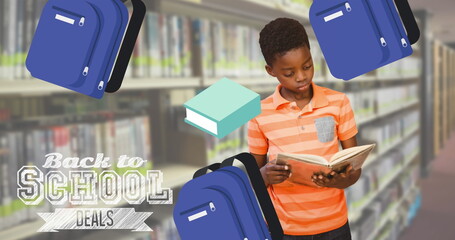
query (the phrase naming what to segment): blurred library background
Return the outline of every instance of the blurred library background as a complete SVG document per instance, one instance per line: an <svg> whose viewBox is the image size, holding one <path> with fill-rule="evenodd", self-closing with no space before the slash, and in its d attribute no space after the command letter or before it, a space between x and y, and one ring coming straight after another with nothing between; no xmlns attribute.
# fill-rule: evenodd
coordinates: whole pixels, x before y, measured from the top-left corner
<svg viewBox="0 0 455 240"><path fill-rule="evenodd" d="M66 156L88 157L100 152L115 158L124 155L141 157L148 160L147 169L158 169L164 172L163 187L173 188L176 201L180 187L201 167L247 150L246 125L220 140L184 123L185 111L183 103L222 77L227 77L255 91L265 98L274 91L278 81L266 75L263 58L258 44L259 31L268 22L278 17L297 18L307 29L311 38L311 49L315 70L314 83L347 93L354 109L359 132L357 136L360 144L376 142L377 148L364 167L362 176L356 184L346 190L352 234L355 240L455 239L455 231L452 226L455 210L450 200L454 199L455 165L455 134L455 32L453 28L455 4L454 0L409 0L421 30L421 36L411 56L347 82L331 77L309 23L308 10L313 0L145 0L148 11L122 88L116 94L108 94L99 101L31 77L24 63L45 0L0 0L0 240L27 239L33 240L50 239L175 240L179 238L172 220L172 205L142 205L134 207L139 211L153 211L147 223L155 231L148 233L125 231L63 231L56 233L37 233L44 221L35 213L49 211L55 208L45 203L36 207L25 207L17 197L16 172L23 165L42 165L46 153L59 152ZM115 206L98 205L97 207L122 207L127 203L121 203Z"/></svg>

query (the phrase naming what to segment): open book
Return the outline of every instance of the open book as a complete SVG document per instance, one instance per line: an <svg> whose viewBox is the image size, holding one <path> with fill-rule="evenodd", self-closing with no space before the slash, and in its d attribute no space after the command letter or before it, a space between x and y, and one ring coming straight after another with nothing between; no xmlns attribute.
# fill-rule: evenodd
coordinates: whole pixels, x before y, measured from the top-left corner
<svg viewBox="0 0 455 240"><path fill-rule="evenodd" d="M328 173L332 171L339 172L343 172L350 163L354 170L360 169L368 156L375 146L375 144L369 144L345 149L335 154L328 160L320 156L304 154L279 153L277 156L277 160L276 164L281 164L283 165L287 163L292 165L292 174L289 180L298 183L307 185L316 186L312 181L311 178L314 173Z"/></svg>

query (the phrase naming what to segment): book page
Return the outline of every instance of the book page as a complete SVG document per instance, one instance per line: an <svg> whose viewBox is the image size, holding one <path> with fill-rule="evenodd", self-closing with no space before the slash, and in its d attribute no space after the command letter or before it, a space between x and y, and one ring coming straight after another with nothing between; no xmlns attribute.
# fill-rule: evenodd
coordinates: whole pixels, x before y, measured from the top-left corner
<svg viewBox="0 0 455 240"><path fill-rule="evenodd" d="M335 172L343 171L345 167L349 164L351 164L354 170L360 169L367 158L372 149L373 149L374 145L370 146L372 147L367 148L360 152L352 152L336 160L332 163L331 162L331 167Z"/></svg>
<svg viewBox="0 0 455 240"><path fill-rule="evenodd" d="M368 144L370 145L366 145L358 146L346 149L343 150L338 152L331 157L330 162L332 164L336 164L336 163L352 157L359 153L367 151L368 152L370 152L375 146L375 144Z"/></svg>
<svg viewBox="0 0 455 240"><path fill-rule="evenodd" d="M279 153L277 156L277 160L281 160L282 159L286 160L287 159L291 159L297 161L312 163L325 166L328 166L329 162L324 158L320 156L305 154L297 154L283 153Z"/></svg>

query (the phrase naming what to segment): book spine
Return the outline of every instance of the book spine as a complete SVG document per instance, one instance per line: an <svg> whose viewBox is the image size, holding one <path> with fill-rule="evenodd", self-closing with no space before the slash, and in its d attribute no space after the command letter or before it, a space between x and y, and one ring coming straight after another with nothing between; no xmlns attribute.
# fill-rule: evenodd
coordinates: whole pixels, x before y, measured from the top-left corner
<svg viewBox="0 0 455 240"><path fill-rule="evenodd" d="M191 20L187 17L182 17L183 21L183 52L182 56L183 74L184 77L189 77L193 75L192 72L191 64L192 58L192 52L191 48L192 44L191 30L192 32L190 21Z"/></svg>
<svg viewBox="0 0 455 240"><path fill-rule="evenodd" d="M126 69L124 78L127 79L133 78L135 75L135 67L134 60L137 54L136 45L134 49L130 60L129 61L127 69ZM132 13L133 12L129 11L129 19L131 19Z"/></svg>
<svg viewBox="0 0 455 240"><path fill-rule="evenodd" d="M169 52L168 31L167 20L167 16L163 14L160 14L159 20L160 38L160 42L162 43L161 48L161 59L162 63L161 64L163 72L163 77L168 77L170 76L169 57Z"/></svg>
<svg viewBox="0 0 455 240"><path fill-rule="evenodd" d="M8 163L7 155L3 154L0 157L0 185L1 189L0 194L0 216L2 220L0 224L0 228L3 229L7 228L11 226L10 207L9 205L11 201L9 194L9 178ZM10 150L7 145L7 141L3 139L3 136L0 136L0 149L6 149Z"/></svg>
<svg viewBox="0 0 455 240"><path fill-rule="evenodd" d="M6 55L6 72L8 80L13 80L15 76L14 77L15 72L14 65L15 65L14 60L16 52L17 34L17 0L7 0L8 7L7 14L8 18L6 19L7 23L7 31L6 36L7 34Z"/></svg>
<svg viewBox="0 0 455 240"><path fill-rule="evenodd" d="M144 116L139 119L140 132L142 141L141 144L143 153L143 157L148 160L149 164L150 169L151 168L153 163L152 154L151 130L150 121L148 116Z"/></svg>
<svg viewBox="0 0 455 240"><path fill-rule="evenodd" d="M217 77L223 76L220 70L221 48L222 42L220 34L220 21L215 21L210 23L211 32L212 36L211 37L213 40L213 54L214 74Z"/></svg>
<svg viewBox="0 0 455 240"><path fill-rule="evenodd" d="M184 72L185 70L184 56L185 36L184 17L178 16L177 19L177 27L178 47L177 45L178 53L178 63L180 67L177 76L182 77L186 76Z"/></svg>
<svg viewBox="0 0 455 240"><path fill-rule="evenodd" d="M177 42L174 35L175 30L174 29L174 15L168 15L167 18L167 22L166 26L167 30L167 38L169 42L167 46L168 55L168 59L169 77L174 77L176 76L175 72L176 72L175 55L176 49L175 49Z"/></svg>
<svg viewBox="0 0 455 240"><path fill-rule="evenodd" d="M35 144L34 140L33 131L31 130L27 130L23 133L25 133L24 137L25 143L25 162L22 164L30 166L35 164ZM36 210L36 206L28 206L25 211L21 211L19 214L19 218L21 222L33 218L33 214L34 214Z"/></svg>
<svg viewBox="0 0 455 240"><path fill-rule="evenodd" d="M170 16L170 34L171 50L170 48L171 54L171 71L172 77L177 77L181 76L181 71L182 71L180 59L180 41L179 32L180 31L178 21L179 21L179 17L175 15L171 15L173 16Z"/></svg>
<svg viewBox="0 0 455 240"><path fill-rule="evenodd" d="M16 20L17 24L16 37L17 42L16 43L16 47L15 51L16 53L14 57L14 67L15 69L14 78L19 80L23 79L23 74L22 76L23 68L24 64L25 66L25 58L23 57L25 54L24 44L25 18L25 0L17 0L17 11Z"/></svg>
<svg viewBox="0 0 455 240"><path fill-rule="evenodd" d="M5 65L4 61L4 57L5 43L6 45L5 39L6 33L5 18L4 16L7 15L6 12L6 7L5 0L0 0L0 32L2 33L0 36L0 81L5 80L5 69L4 65ZM0 225L0 230L1 228L1 223ZM1 201L1 197L0 195L0 199Z"/></svg>
<svg viewBox="0 0 455 240"><path fill-rule="evenodd" d="M146 34L147 24L148 23L144 22L144 26L141 27L137 40L136 49L137 50L136 55L136 59L135 57L134 62L136 69L136 78L144 78L147 76L146 71L147 71L146 67L145 58L148 45L145 38Z"/></svg>
<svg viewBox="0 0 455 240"><path fill-rule="evenodd" d="M34 29L34 20L33 16L34 12L33 6L35 1L31 1L27 0L25 2L25 14L24 37L24 43L23 47L24 51L24 56L22 62L23 62L22 66L23 70L22 74L24 79L31 79L31 76L27 69L26 70L25 63L26 57L29 51L33 37Z"/></svg>
<svg viewBox="0 0 455 240"><path fill-rule="evenodd" d="M215 72L213 58L213 40L211 30L211 21L207 19L203 19L203 33L205 37L205 44L206 42L207 46L205 49L205 59L206 65L208 69L208 73L207 77L215 77Z"/></svg>
<svg viewBox="0 0 455 240"><path fill-rule="evenodd" d="M148 20L147 22L148 14L147 12L141 30L142 33L141 38L141 42L143 47L141 51L141 60L140 62L142 70L141 70L143 74L143 78L147 78L151 76L150 72L151 70L149 66L149 57L148 53L149 53L151 47L148 40L149 30L150 30Z"/></svg>
<svg viewBox="0 0 455 240"><path fill-rule="evenodd" d="M150 61L149 61L151 73L150 72L151 77L162 77L163 73L161 63L161 55L160 51L161 47L161 39L159 33L160 33L159 24L159 13L149 12L147 20L148 20L148 24L149 32L148 30L149 49Z"/></svg>
<svg viewBox="0 0 455 240"><path fill-rule="evenodd" d="M12 137L14 137L14 140L12 138L10 142L12 143L14 142L14 148L12 152L11 151L9 157L14 160L12 161L16 162L17 167L15 168L16 172L23 166L27 165L26 148L26 136L24 131L18 131L13 133ZM25 219L27 212L27 208L24 208L23 211L16 216L17 222L16 220L16 224ZM14 195L17 196L17 194Z"/></svg>
<svg viewBox="0 0 455 240"><path fill-rule="evenodd" d="M233 66L234 69L233 74L234 77L239 77L242 69L243 61L243 53L242 53L245 47L243 40L243 28L245 27L240 26L236 26L234 27L235 33L235 41L236 46L234 49L235 54Z"/></svg>
<svg viewBox="0 0 455 240"><path fill-rule="evenodd" d="M174 77L174 51L174 47L176 43L173 34L174 36L173 23L173 15L167 15L166 18L166 24L165 26L167 30L167 38L168 42L167 47L167 61L168 67L167 65L169 75L167 76L170 77Z"/></svg>
<svg viewBox="0 0 455 240"><path fill-rule="evenodd" d="M201 23L199 19L194 19L191 21L192 29L192 51L194 54L192 58L194 74L196 76L204 76L203 70L202 55L202 40L201 27Z"/></svg>
<svg viewBox="0 0 455 240"><path fill-rule="evenodd" d="M211 77L212 75L212 71L209 60L210 39L209 32L207 28L207 20L202 19L198 19L199 23L198 22L199 28L200 33L199 31L200 37L199 35L200 45L199 43L201 53L202 65L203 76L206 77Z"/></svg>

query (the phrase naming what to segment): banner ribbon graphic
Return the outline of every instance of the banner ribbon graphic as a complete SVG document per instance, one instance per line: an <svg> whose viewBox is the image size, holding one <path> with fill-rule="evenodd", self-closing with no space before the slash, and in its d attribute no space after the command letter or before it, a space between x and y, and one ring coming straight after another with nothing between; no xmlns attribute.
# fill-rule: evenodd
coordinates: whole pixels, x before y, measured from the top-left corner
<svg viewBox="0 0 455 240"><path fill-rule="evenodd" d="M40 232L58 232L58 230L87 230L110 229L123 229L135 231L153 231L144 221L151 216L152 212L135 212L135 208L58 208L52 213L39 213L37 214L47 222L37 231Z"/></svg>

